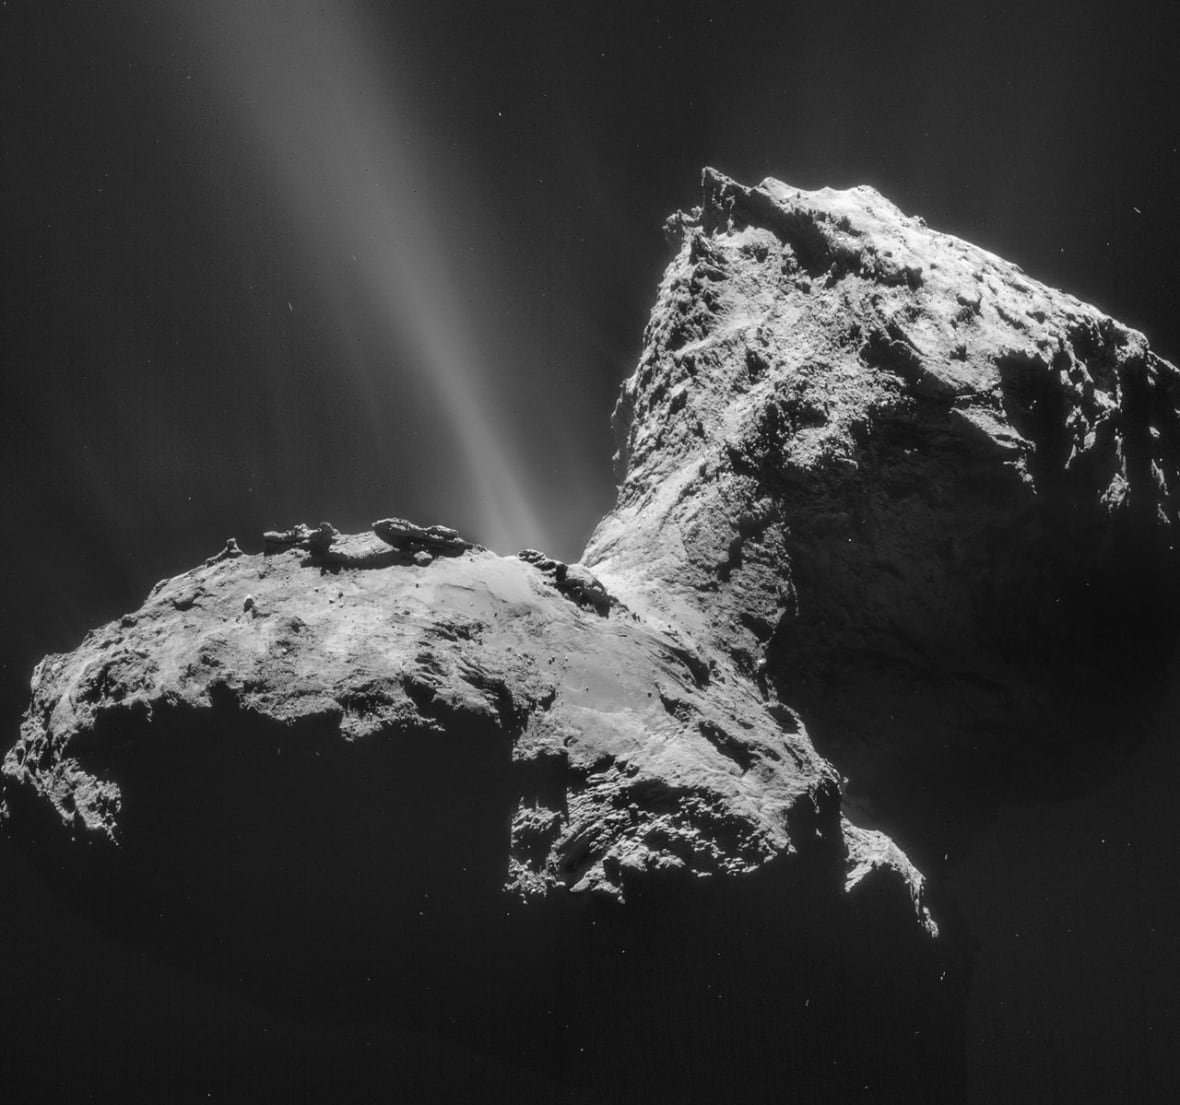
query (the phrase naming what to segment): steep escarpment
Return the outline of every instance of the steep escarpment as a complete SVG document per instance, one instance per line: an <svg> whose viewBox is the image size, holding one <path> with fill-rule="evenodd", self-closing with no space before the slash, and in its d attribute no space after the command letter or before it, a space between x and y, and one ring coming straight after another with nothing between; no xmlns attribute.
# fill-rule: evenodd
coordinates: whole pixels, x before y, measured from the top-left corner
<svg viewBox="0 0 1180 1105"><path fill-rule="evenodd" d="M706 170L702 207L669 224L683 241L662 285L637 372L625 385L615 415L621 483L618 507L599 524L584 560L637 609L681 627L801 712L822 749L848 778L848 802L930 861L965 836L1001 793L1074 777L1096 751L1107 763L1117 731L1134 735L1137 715L1157 695L1176 626L1175 549L1180 377L1142 338L1087 304L1041 285L993 255L907 217L870 188L801 192L773 180L751 189Z"/></svg>
<svg viewBox="0 0 1180 1105"><path fill-rule="evenodd" d="M503 558L444 527L385 517L361 535L304 525L266 533L256 554L232 542L197 568L157 585L141 608L93 632L74 652L41 661L19 739L4 759L1 813L58 888L103 925L216 981L308 1018L367 1017L452 1035L615 1101L778 1101L786 1084L803 1100L954 1101L960 1082L964 950L952 911L927 879L999 801L1027 787L1074 786L1092 758L1115 759L1157 694L1174 633L1180 376L1134 332L985 252L906 217L870 188L803 193L771 180L751 189L706 170L701 207L669 222L679 244L616 411L620 497L575 565L529 550Z"/></svg>

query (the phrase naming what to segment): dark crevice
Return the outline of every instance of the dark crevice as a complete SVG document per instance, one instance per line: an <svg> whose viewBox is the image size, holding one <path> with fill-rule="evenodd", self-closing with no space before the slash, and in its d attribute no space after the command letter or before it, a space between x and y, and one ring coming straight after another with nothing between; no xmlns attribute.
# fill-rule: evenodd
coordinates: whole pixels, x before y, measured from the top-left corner
<svg viewBox="0 0 1180 1105"><path fill-rule="evenodd" d="M732 736L719 724L709 718L701 718L697 724L699 732L723 755L736 764L743 773L747 771L753 766L757 759L752 749L744 742Z"/></svg>
<svg viewBox="0 0 1180 1105"><path fill-rule="evenodd" d="M1065 473L1070 450L1070 442L1066 426L1068 407L1066 392L1059 367L1049 365L1043 358L1009 353L997 360L1005 412L1014 428L1034 446L1029 462L1035 485L1039 493L1050 495L1058 491Z"/></svg>

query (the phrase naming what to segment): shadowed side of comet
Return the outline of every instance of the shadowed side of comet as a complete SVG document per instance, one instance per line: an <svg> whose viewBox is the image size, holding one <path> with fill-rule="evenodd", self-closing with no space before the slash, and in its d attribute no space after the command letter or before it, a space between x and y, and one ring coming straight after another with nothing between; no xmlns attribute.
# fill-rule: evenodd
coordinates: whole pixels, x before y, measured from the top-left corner
<svg viewBox="0 0 1180 1105"><path fill-rule="evenodd" d="M913 1101L912 1068L938 1054L941 1067L926 1080L931 1102L953 1098L962 1077L961 1000L968 973L953 939L935 957L895 879L870 880L847 896L823 859L786 858L743 877L648 876L622 906L583 894L518 905L501 892L512 810L529 781L513 767L507 734L472 717L451 717L434 736L387 730L353 742L340 741L333 718L315 717L287 726L241 711L229 695L215 695L212 710L167 707L102 725L75 749L86 768L120 780L122 847L65 842L40 805L14 793L12 815L20 837L58 891L110 933L292 1017L315 1023L372 1020L441 1035L572 1083L594 1086L607 1102L651 1102L671 1093L686 1101L737 1101L793 1083L798 1101L825 1101L872 1083L883 1101ZM850 1056L843 1032L866 1042Z"/></svg>

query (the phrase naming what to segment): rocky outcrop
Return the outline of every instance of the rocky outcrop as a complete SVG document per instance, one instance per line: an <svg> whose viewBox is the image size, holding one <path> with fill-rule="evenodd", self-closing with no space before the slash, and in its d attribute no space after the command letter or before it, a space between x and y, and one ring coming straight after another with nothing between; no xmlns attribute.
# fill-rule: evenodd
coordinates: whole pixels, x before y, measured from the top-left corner
<svg viewBox="0 0 1180 1105"><path fill-rule="evenodd" d="M444 528L385 518L357 536L305 525L266 534L261 555L229 544L200 567L157 585L142 607L38 665L20 738L3 761L11 828L92 913L209 975L308 1010L386 1017L461 1036L554 1069L589 1053L602 1068L591 1080L612 1100L731 1100L733 1064L758 1066L764 1085L739 1100L772 1100L785 1079L804 1078L829 1100L873 1084L876 1100L953 1100L963 971L952 916L923 879L1003 797L1080 760L1151 703L1174 632L1180 376L1134 332L985 252L906 217L873 190L801 192L771 180L749 189L707 170L701 207L670 222L680 241L616 412L620 496L576 565L530 550L504 559Z"/></svg>
<svg viewBox="0 0 1180 1105"><path fill-rule="evenodd" d="M364 740L445 740L448 731L483 729L513 780L505 789L503 888L525 898L561 889L599 891L622 898L629 879L651 870L686 870L698 875L749 872L798 847L824 847L843 854L837 781L788 710L769 710L749 686L719 681L675 639L627 615L605 620L606 604L566 566L553 588L532 563L464 546L462 556L396 565L364 558L365 538L335 536L331 548L352 549L352 564L294 542L285 551L213 560L157 587L141 609L94 633L71 655L46 657L34 674L33 704L5 772L50 803L64 827L121 842L134 800L106 758L126 751L106 739L137 718L150 723L161 709L201 715L226 702L248 718L272 722L296 735L309 725L347 745ZM921 880L900 860L918 906ZM860 839L848 872L859 872Z"/></svg>
<svg viewBox="0 0 1180 1105"><path fill-rule="evenodd" d="M383 541L397 549L409 552L415 556L420 553L427 553L432 557L440 554L455 555L473 547L471 543L462 539L454 529L437 524L423 527L401 518L387 518L372 523L372 531Z"/></svg>
<svg viewBox="0 0 1180 1105"><path fill-rule="evenodd" d="M842 815L837 772L816 753L796 713L615 602L587 570L535 554L504 558L474 546L426 560L375 537L296 528L297 540L268 540L266 553L218 558L157 586L140 609L90 634L75 652L41 661L20 740L4 760L12 827L67 897L106 927L221 982L306 1018L375 1017L450 1035L563 1077L571 1071L614 1101L651 1101L665 1092L724 1101L731 1062L758 1063L768 1083L784 1079L822 1035L823 1019L847 1003L875 1046L819 1080L842 1093L871 1064L874 1078L900 1080L915 1061L915 1041L947 1034L956 986L939 980L954 958L940 945L920 874L884 834L850 825ZM854 998L841 972L871 979L877 998ZM901 992L909 997L885 1034L874 1028ZM796 996L769 1021L761 1010L786 990ZM757 993L765 1000L719 1005L723 996ZM657 982L634 990L631 964ZM785 1052L769 1039L786 1030L797 1043Z"/></svg>
<svg viewBox="0 0 1180 1105"><path fill-rule="evenodd" d="M1180 377L1138 334L1066 294L1047 288L996 256L905 216L871 188L802 192L773 180L751 189L706 170L702 207L673 222L683 242L662 283L637 372L624 386L614 417L619 446L620 500L593 535L583 560L613 593L647 619L673 625L698 649L726 654L735 668L802 713L812 736L848 779L845 802L873 824L887 827L927 864L943 857L1005 792L1074 777L1098 744L1105 763L1112 746L1112 714L1126 734L1158 689L1174 633Z"/></svg>
<svg viewBox="0 0 1180 1105"><path fill-rule="evenodd" d="M520 559L532 565L561 593L580 606L595 610L604 616L608 614L615 602L597 578L582 565L578 564L571 565L546 555L536 550L526 549L517 554Z"/></svg>

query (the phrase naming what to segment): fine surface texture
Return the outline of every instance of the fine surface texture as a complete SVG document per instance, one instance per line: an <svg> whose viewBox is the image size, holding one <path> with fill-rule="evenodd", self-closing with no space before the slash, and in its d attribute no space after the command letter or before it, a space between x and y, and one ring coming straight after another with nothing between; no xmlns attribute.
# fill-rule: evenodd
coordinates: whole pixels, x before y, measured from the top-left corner
<svg viewBox="0 0 1180 1105"><path fill-rule="evenodd" d="M141 608L91 633L75 652L41 661L19 739L4 759L0 815L61 889L112 931L152 944L199 973L309 1016L375 1016L446 1033L593 1088L601 1100L772 1100L788 1078L822 1101L871 1085L875 1100L954 1100L966 943L928 876L1008 797L1084 786L1093 764L1118 761L1160 695L1174 636L1180 375L1135 332L988 253L905 216L871 188L802 192L772 180L750 189L706 169L701 206L668 221L677 250L658 293L639 363L615 408L619 497L575 565L529 550L503 558L444 527L385 517L363 535L304 525L267 533L258 554L230 542L202 565L156 586ZM759 1064L761 1088L733 1089L733 1064ZM657 1021L681 1044L643 1046ZM845 1019L842 1040L822 1026Z"/></svg>
<svg viewBox="0 0 1180 1105"><path fill-rule="evenodd" d="M871 188L803 192L773 180L749 189L706 169L702 207L668 223L682 244L662 283L637 372L624 386L614 417L618 440L619 502L594 533L583 559L606 585L646 618L675 626L693 647L714 651L804 716L811 736L847 779L845 805L896 836L923 867L960 842L1003 794L1071 785L1098 753L1105 765L1160 692L1176 624L1175 554L1180 375L1136 333L1069 295L1047 288L994 255L909 218Z"/></svg>

